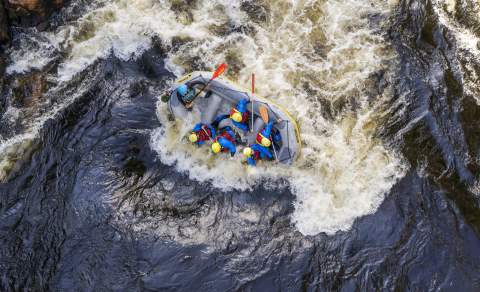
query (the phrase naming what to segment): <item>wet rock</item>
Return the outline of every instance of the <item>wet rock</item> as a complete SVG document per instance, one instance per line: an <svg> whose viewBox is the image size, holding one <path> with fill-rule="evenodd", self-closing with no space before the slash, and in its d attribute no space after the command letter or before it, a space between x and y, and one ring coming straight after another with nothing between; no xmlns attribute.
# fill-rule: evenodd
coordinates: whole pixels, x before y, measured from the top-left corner
<svg viewBox="0 0 480 292"><path fill-rule="evenodd" d="M36 26L40 29L46 25L46 20L50 15L50 14L64 5L66 1L62 0L5 0L0 2L0 45L5 45L9 43L10 39L10 25L31 26Z"/></svg>
<svg viewBox="0 0 480 292"><path fill-rule="evenodd" d="M2 1L0 1L0 45L2 45L8 43L10 39L10 34L8 24L8 20L6 11L4 5Z"/></svg>
<svg viewBox="0 0 480 292"><path fill-rule="evenodd" d="M6 65L4 57L0 54L0 84L3 84L3 80L5 71L6 69ZM1 89L1 85L0 87Z"/></svg>
<svg viewBox="0 0 480 292"><path fill-rule="evenodd" d="M6 9L8 13L8 16L12 24L24 26L35 26L40 24L45 21L50 14L56 10L64 5L66 1L62 0L6 0Z"/></svg>
<svg viewBox="0 0 480 292"><path fill-rule="evenodd" d="M192 10L196 8L197 4L197 0L173 0L171 3L171 10L175 12L177 16L177 20L181 23L185 25L191 24L193 21L193 17Z"/></svg>
<svg viewBox="0 0 480 292"><path fill-rule="evenodd" d="M34 72L27 75L18 77L14 82L12 88L12 99L13 103L17 106L25 107L29 107L37 103L42 98L43 94L47 89L48 85L44 76L43 72Z"/></svg>
<svg viewBox="0 0 480 292"><path fill-rule="evenodd" d="M232 49L228 50L225 54L225 61L230 65L228 73L227 73L229 77L234 78L238 78L241 69L245 67L245 65L241 59L238 52Z"/></svg>
<svg viewBox="0 0 480 292"><path fill-rule="evenodd" d="M177 50L182 46L194 41L194 39L190 37L186 36L174 36L171 41L172 48L173 50Z"/></svg>

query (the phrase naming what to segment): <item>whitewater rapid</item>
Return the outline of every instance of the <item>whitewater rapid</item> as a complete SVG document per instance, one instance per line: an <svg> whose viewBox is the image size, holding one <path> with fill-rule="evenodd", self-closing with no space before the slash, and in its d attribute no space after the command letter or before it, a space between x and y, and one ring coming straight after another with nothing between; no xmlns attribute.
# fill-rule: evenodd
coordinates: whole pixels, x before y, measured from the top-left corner
<svg viewBox="0 0 480 292"><path fill-rule="evenodd" d="M356 218L375 212L392 186L404 175L408 167L392 145L387 145L375 135L389 113L393 94L388 84L379 90L375 80L381 75L386 81L395 74L396 56L381 31L397 2L376 0L274 1L194 1L191 7L177 1L131 0L96 1L91 10L79 19L60 27L56 31L39 33L40 37L27 40L32 43L26 50L11 53L12 62L7 69L8 74L27 72L33 69L40 69L60 55L65 56L60 63L55 80L60 84L67 82L97 61L113 55L122 60L136 59L152 46L154 38L160 40L166 51L166 68L177 76L192 70L213 69L218 63L227 62L230 66L227 75L247 87L251 73L256 73L259 93L287 107L300 124L303 146L301 158L291 167L270 165L248 170L236 160L214 158L206 148L195 149L182 138L199 118L191 115L191 123L171 122L164 104L159 101L157 110L162 126L151 133L151 146L158 154L159 160L187 174L193 180L210 183L223 191L250 190L261 184L271 188L280 187L274 182L287 181L281 187L290 188L296 197L295 210L291 218L300 232L306 235L313 235L322 232L332 234L340 230L348 230Z"/></svg>
<svg viewBox="0 0 480 292"><path fill-rule="evenodd" d="M480 24L480 2L476 1L466 1L468 2L449 0L444 2L436 0L433 6L435 13L438 17L440 23L450 31L456 40L456 44L459 48L463 58L470 61L462 64L465 67L459 71L464 73L462 77L465 92L475 98L478 104L480 104L480 78L475 67L480 59L480 35L477 28ZM457 6L464 6L464 8L458 10L464 13L457 13Z"/></svg>

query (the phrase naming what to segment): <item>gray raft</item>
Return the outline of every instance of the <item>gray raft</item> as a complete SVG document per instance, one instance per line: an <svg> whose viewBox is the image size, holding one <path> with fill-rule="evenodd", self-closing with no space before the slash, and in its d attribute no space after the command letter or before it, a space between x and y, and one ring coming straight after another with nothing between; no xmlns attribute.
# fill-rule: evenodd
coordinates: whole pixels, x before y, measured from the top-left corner
<svg viewBox="0 0 480 292"><path fill-rule="evenodd" d="M268 109L269 120L275 121L274 127L281 136L281 141L273 143L272 153L275 154L275 159L280 163L291 165L299 155L300 145L298 129L296 123L286 111L275 105L263 98L252 95L229 80L221 78L217 78L211 82L205 92L209 92L207 99L205 93L200 94L193 103L193 107L201 112L201 122L207 124L212 123L218 115L229 114L231 108L235 106L241 99L246 98L253 102L249 103L247 107L253 120L253 131L246 133L238 129L232 124L230 119L226 119L220 123L219 128L230 126L240 134L242 141L244 145L255 143L255 139L257 132L263 128L265 124L260 115L259 109L262 106ZM178 119L182 119L187 116L189 112L178 98L175 88L182 84L186 84L197 89L197 92L204 87L212 75L212 72L203 72L197 71L184 76L175 82L172 88L172 92L168 103L171 113ZM251 114L252 110L253 103L253 115Z"/></svg>

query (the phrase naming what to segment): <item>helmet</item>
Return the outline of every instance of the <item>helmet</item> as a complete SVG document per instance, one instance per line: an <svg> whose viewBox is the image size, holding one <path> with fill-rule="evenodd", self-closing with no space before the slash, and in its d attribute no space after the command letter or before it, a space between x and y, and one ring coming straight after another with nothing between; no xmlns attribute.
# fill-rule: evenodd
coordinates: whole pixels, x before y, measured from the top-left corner
<svg viewBox="0 0 480 292"><path fill-rule="evenodd" d="M248 147L247 147L243 149L243 153L246 157L250 157L253 153L253 152L252 148Z"/></svg>
<svg viewBox="0 0 480 292"><path fill-rule="evenodd" d="M183 84L184 85L181 85L176 89L178 94L183 97L184 96L187 94L188 88L187 86Z"/></svg>
<svg viewBox="0 0 480 292"><path fill-rule="evenodd" d="M211 148L214 153L219 153L221 151L221 147L220 143L216 142L212 144Z"/></svg>
<svg viewBox="0 0 480 292"><path fill-rule="evenodd" d="M230 118L236 122L240 123L242 120L242 114L238 112L233 113L230 117Z"/></svg>
<svg viewBox="0 0 480 292"><path fill-rule="evenodd" d="M271 142L268 138L262 137L261 141L261 145L265 147L269 147L271 146Z"/></svg>
<svg viewBox="0 0 480 292"><path fill-rule="evenodd" d="M196 133L192 132L189 136L189 138L190 142L194 143L198 141L198 137Z"/></svg>

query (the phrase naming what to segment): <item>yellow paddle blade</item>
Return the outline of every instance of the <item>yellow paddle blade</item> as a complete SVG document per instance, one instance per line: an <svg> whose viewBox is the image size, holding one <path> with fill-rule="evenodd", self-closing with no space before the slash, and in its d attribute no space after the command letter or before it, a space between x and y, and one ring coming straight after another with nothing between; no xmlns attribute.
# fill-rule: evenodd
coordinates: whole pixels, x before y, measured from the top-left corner
<svg viewBox="0 0 480 292"><path fill-rule="evenodd" d="M268 109L264 106L259 107L260 115L262 119L265 123L268 123L269 121Z"/></svg>

